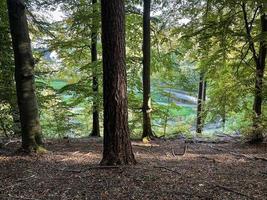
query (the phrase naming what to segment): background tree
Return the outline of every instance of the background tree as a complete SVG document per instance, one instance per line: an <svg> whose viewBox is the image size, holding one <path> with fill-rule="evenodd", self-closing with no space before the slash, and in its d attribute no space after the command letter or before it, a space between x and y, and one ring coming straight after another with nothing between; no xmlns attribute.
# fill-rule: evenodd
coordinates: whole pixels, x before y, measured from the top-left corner
<svg viewBox="0 0 267 200"><path fill-rule="evenodd" d="M93 102L93 129L91 135L92 136L100 136L99 118L99 114L98 97L99 97L98 80L97 67L94 67L93 70L92 75L93 73L93 91L94 95ZM96 65L97 59L97 45L98 25L98 20L97 15L98 17L97 4L97 0L92 0L93 14L92 18L91 43L91 59L93 64Z"/></svg>
<svg viewBox="0 0 267 200"><path fill-rule="evenodd" d="M128 125L128 110L127 93L126 68L125 63L126 59L125 50L125 6L123 0L116 0L112 1L106 0L101 0L102 30L103 61L103 67L104 109L104 147L103 158L101 162L102 165L115 165L134 164L136 163L132 149L130 139L130 133Z"/></svg>
<svg viewBox="0 0 267 200"><path fill-rule="evenodd" d="M253 17L250 22L249 18L248 20L248 15L246 7L247 6L246 2L242 2L242 8L243 14L246 33L247 42L250 50L252 54L253 59L255 63L255 91L253 107L254 115L253 121L253 125L255 132L251 139L251 142L263 142L263 135L261 125L262 127L262 121L261 117L262 113L263 91L263 83L265 67L267 50L267 35L266 37L267 31L267 18L265 12L267 7L266 3L259 3L255 9ZM259 50L257 54L255 43L252 36L253 23L257 15L258 9L260 12L260 31L259 35L260 37L259 46Z"/></svg>
<svg viewBox="0 0 267 200"><path fill-rule="evenodd" d="M20 136L20 126L19 113L17 104L15 87L14 76L14 63L13 59L9 59L13 57L12 49L12 45L9 28L8 21L8 17L6 1L1 1L0 4L1 9L0 14L1 21L0 22L0 66L0 92L1 94L0 101L4 104L8 105L8 110L7 108L8 115L12 117L12 121L10 125L7 119L10 117L4 116L0 116L1 123L3 127L6 127L6 131L9 132L13 131L14 136ZM11 136L11 134L8 135Z"/></svg>
<svg viewBox="0 0 267 200"><path fill-rule="evenodd" d="M153 136L151 125L151 109L152 111L151 105L150 76L150 53L151 55L150 49L150 45L151 41L150 37L150 10L151 2L150 0L146 0L142 3L144 4L143 21L143 105L142 109L143 113L143 132L142 137L145 138L149 138Z"/></svg>
<svg viewBox="0 0 267 200"><path fill-rule="evenodd" d="M197 112L197 121L196 132L199 134L201 134L203 127L204 123L203 116L203 112L205 99L206 93L206 83L204 79L204 75L202 72L200 75L199 82L198 95Z"/></svg>

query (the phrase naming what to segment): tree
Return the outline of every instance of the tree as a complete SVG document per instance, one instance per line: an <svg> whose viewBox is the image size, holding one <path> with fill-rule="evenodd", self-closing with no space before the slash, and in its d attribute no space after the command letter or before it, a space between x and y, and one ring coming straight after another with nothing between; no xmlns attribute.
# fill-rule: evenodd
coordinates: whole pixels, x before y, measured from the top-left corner
<svg viewBox="0 0 267 200"><path fill-rule="evenodd" d="M15 76L16 86L18 105L20 113L21 126L22 136L22 149L27 152L44 150L41 147L42 143L41 134L41 128L39 118L37 101L35 93L34 68L34 61L31 48L31 42L29 36L28 26L26 16L26 8L23 0L7 0L10 28L12 39L12 43L14 52L15 62Z"/></svg>
<svg viewBox="0 0 267 200"><path fill-rule="evenodd" d="M15 91L14 74L14 64L13 59L9 59L13 56L12 49L12 44L9 31L8 18L7 8L6 1L1 1L0 6L2 10L0 10L0 19L1 17L0 26L0 61L0 94L1 92L0 102L2 101L5 103L9 104L10 109L9 113L11 114L13 121L13 126L12 124L13 133L17 136L21 135L20 134L20 125L19 114L16 97ZM2 123L4 124L7 121L5 120L6 121Z"/></svg>
<svg viewBox="0 0 267 200"><path fill-rule="evenodd" d="M144 138L148 137L149 138L153 136L153 134L151 126L151 101L150 80L150 62L151 50L150 25L150 11L151 1L149 0L144 0L143 24L143 105L142 109L143 113L143 132L142 137Z"/></svg>
<svg viewBox="0 0 267 200"><path fill-rule="evenodd" d="M252 25L255 19L256 18L254 17L250 23L247 15L246 4L244 1L242 4L242 8L245 26L247 39L249 46L249 50L251 51L253 59L255 63L256 68L255 75L255 90L253 108L254 114L253 123L253 127L255 130L255 132L252 137L250 142L254 143L255 142L262 142L263 140L263 134L261 128L260 129L261 123L262 108L263 96L263 84L264 74L266 59L267 50L267 46L266 42L267 42L266 36L267 32L267 17L265 13L266 7L267 9L266 3L260 3L260 6L256 8L254 16L257 14L258 10L260 10L260 15L261 13L260 20L260 28L261 34L260 32L261 37L259 47L259 52L257 53L255 45L255 43L253 40L252 34L251 34L253 26Z"/></svg>
<svg viewBox="0 0 267 200"><path fill-rule="evenodd" d="M199 85L198 94L197 111L197 121L196 132L200 134L202 133L203 125L204 122L203 117L203 109L205 101L206 95L206 81L204 79L204 75L202 72L200 75Z"/></svg>
<svg viewBox="0 0 267 200"><path fill-rule="evenodd" d="M92 136L100 136L99 119L99 115L98 96L98 79L96 71L96 67L93 67L93 80L92 87L94 96L93 103L93 129L91 135ZM98 24L98 20L96 17L97 12L96 8L97 0L92 0L93 13L92 20L91 40L91 60L94 65L97 61L97 34Z"/></svg>
<svg viewBox="0 0 267 200"><path fill-rule="evenodd" d="M128 125L128 111L127 92L126 69L125 62L126 58L125 45L125 9L124 0L101 0L102 35L103 57L103 80L104 112L104 147L103 158L101 162L102 165L115 165L134 164L136 163L132 149L130 139L130 133Z"/></svg>

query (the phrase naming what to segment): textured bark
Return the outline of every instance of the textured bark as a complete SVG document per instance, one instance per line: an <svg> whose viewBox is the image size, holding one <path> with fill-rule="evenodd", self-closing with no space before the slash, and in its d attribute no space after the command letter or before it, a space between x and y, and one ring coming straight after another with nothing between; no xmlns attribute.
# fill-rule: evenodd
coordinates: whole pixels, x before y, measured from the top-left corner
<svg viewBox="0 0 267 200"><path fill-rule="evenodd" d="M151 33L150 26L150 8L151 0L144 0L144 4L143 25L143 105L142 109L143 113L143 132L142 136L143 138L148 137L148 138L153 137L153 134L151 126L151 109L152 111L151 105L150 76L150 70L151 44L150 31Z"/></svg>
<svg viewBox="0 0 267 200"><path fill-rule="evenodd" d="M203 118L203 114L204 104L206 97L206 81L204 80L204 76L202 72L200 75L199 85L198 94L198 98L197 113L197 117L196 132L200 134L202 133L203 125L204 121Z"/></svg>
<svg viewBox="0 0 267 200"><path fill-rule="evenodd" d="M34 60L32 54L31 46L31 42L29 37L28 26L25 11L25 5L23 0L7 0L9 14L9 18L12 41L15 59L15 79L16 83L17 97L18 105L20 113L21 128L22 134L22 147L25 151L29 152L33 150L38 150L40 145L42 144L41 137L41 129L39 121L38 107L35 93L34 72Z"/></svg>
<svg viewBox="0 0 267 200"><path fill-rule="evenodd" d="M99 116L99 107L98 100L99 92L98 88L99 86L98 82L98 78L96 66L97 58L97 32L98 26L97 21L98 21L96 17L97 12L96 7L97 0L92 0L93 14L92 22L91 39L91 60L94 67L92 69L94 70L92 71L93 77L93 83L92 87L94 96L93 99L93 127L91 135L92 136L100 137Z"/></svg>
<svg viewBox="0 0 267 200"><path fill-rule="evenodd" d="M260 127L261 123L262 108L263 96L262 94L263 90L264 70L265 72L266 59L267 49L266 40L262 40L260 43L260 46L258 60L256 63L256 71L255 92L253 109L255 114L253 122L253 126L256 130L251 142L259 142L263 141L263 134ZM262 34L267 34L267 15L263 12L261 18L261 30ZM263 7L262 10L264 10Z"/></svg>
<svg viewBox="0 0 267 200"><path fill-rule="evenodd" d="M132 149L130 139L130 133L128 125L128 109L127 94L126 71L126 66L125 62L126 58L125 47L125 13L124 0L101 0L102 26L102 36L103 58L103 78L104 112L104 145L103 158L100 164L105 165L117 165L134 164L136 163Z"/></svg>

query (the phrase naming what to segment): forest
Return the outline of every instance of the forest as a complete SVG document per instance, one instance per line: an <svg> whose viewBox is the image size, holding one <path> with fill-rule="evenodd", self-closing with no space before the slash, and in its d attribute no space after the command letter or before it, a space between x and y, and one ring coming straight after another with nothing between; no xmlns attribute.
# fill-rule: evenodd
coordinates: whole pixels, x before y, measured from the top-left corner
<svg viewBox="0 0 267 200"><path fill-rule="evenodd" d="M0 0L0 199L6 200L89 199L95 200L122 199L208 199L267 199L267 74L266 70L267 44L267 0L66 0Z"/></svg>

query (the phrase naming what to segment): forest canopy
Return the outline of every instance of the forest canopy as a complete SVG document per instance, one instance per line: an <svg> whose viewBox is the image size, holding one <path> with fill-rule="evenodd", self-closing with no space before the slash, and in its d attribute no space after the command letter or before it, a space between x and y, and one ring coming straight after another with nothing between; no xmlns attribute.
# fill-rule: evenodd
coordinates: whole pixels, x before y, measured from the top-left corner
<svg viewBox="0 0 267 200"><path fill-rule="evenodd" d="M130 138L145 138L160 137L170 138L180 136L191 138L196 136L211 137L216 133L239 134L252 141L262 141L266 131L267 121L266 63L266 12L267 6L265 0L251 1L208 0L204 1L162 0L146 1L128 0L124 2L125 20L125 68L127 76L127 88ZM26 0L25 7L29 33L33 56L28 62L34 62L34 79L36 87L35 91L38 113L34 113L40 122L41 133L44 138L50 138L102 136L104 132L104 110L105 99L103 93L104 78L103 61L105 53L103 47L103 8L98 0L74 0L62 1L48 0ZM1 1L0 12L0 77L0 110L0 134L4 137L17 137L24 134L20 122L23 117L17 103L20 102L18 91L19 84L14 78L16 55L14 60L14 37L12 42L6 1ZM111 30L108 34L116 36L115 30Z"/></svg>

